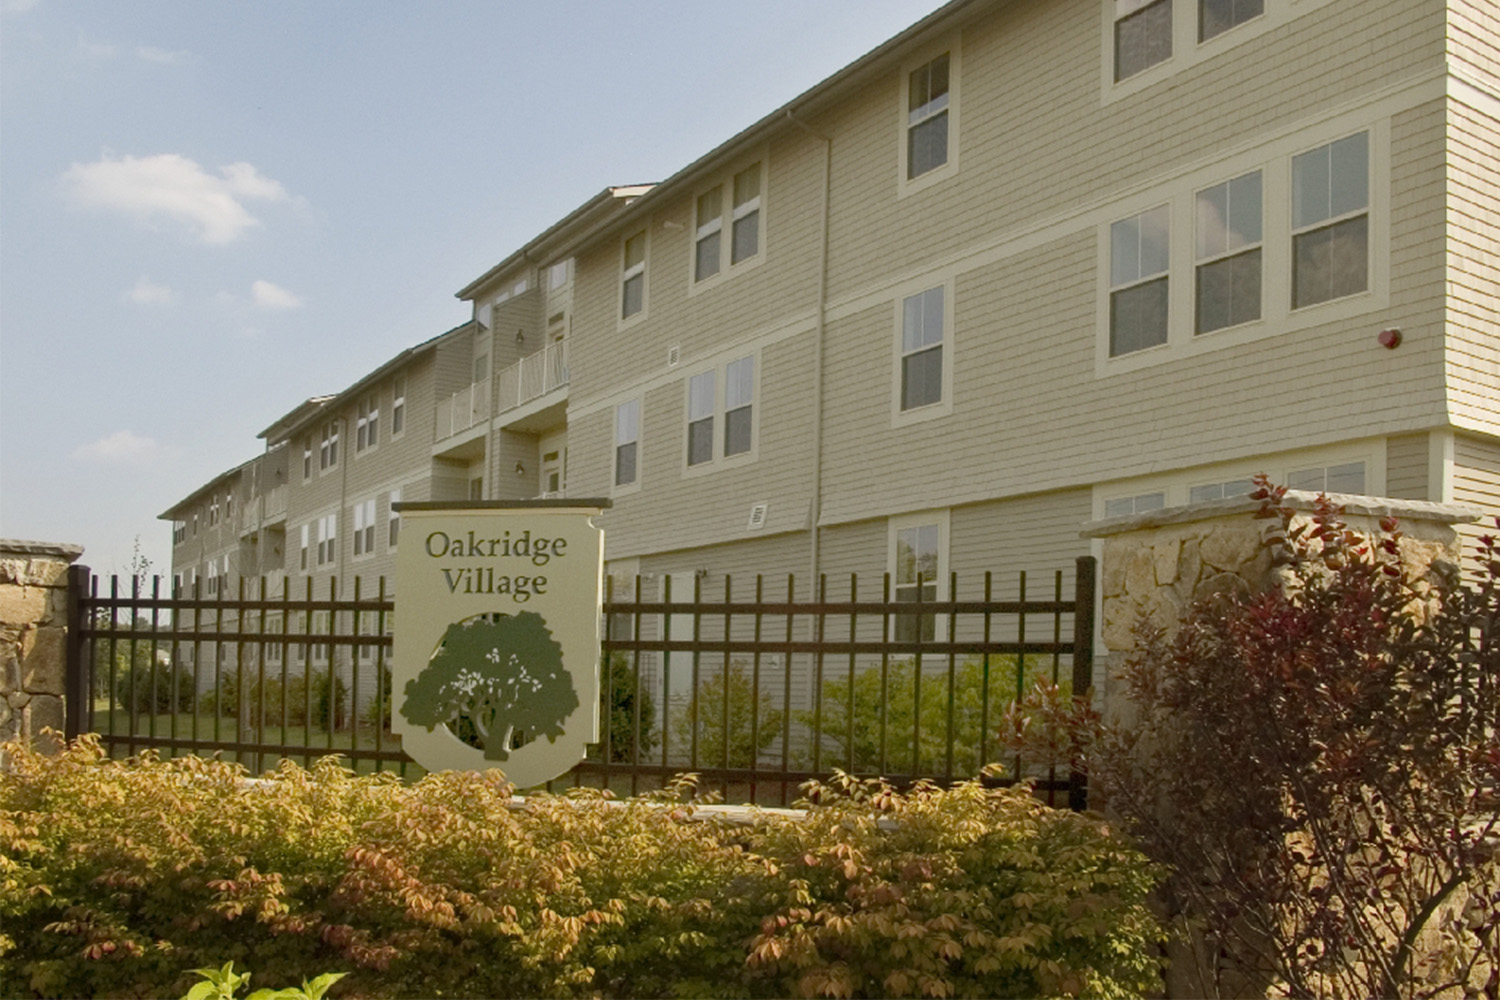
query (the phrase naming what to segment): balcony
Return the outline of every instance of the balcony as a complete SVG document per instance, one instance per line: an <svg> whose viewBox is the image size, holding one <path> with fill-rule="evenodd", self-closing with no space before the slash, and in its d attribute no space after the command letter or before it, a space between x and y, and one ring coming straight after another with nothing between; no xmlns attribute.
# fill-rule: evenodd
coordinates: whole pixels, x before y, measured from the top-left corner
<svg viewBox="0 0 1500 1000"><path fill-rule="evenodd" d="M285 485L275 487L263 494L250 498L240 512L239 534L243 536L253 533L268 525L285 521L287 509L287 489Z"/></svg>
<svg viewBox="0 0 1500 1000"><path fill-rule="evenodd" d="M502 370L497 377L497 406L500 414L516 409L568 384L569 380L566 351L566 341L559 340L550 343L543 349Z"/></svg>
<svg viewBox="0 0 1500 1000"><path fill-rule="evenodd" d="M491 380L487 378L472 384L449 397L437 403L436 412L435 439L440 441L461 433L487 421L490 415Z"/></svg>

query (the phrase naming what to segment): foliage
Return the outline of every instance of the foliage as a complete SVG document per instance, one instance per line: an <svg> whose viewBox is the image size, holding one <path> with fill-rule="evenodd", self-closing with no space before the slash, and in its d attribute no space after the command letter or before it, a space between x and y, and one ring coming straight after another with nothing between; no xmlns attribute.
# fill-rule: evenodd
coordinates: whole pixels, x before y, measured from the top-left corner
<svg viewBox="0 0 1500 1000"><path fill-rule="evenodd" d="M687 759L692 752L696 729L696 767L748 768L782 734L784 715L768 693L754 691L752 672L743 663L731 660L726 668L712 672L699 683L692 696L681 704L673 704L670 724L672 749L677 759Z"/></svg>
<svg viewBox="0 0 1500 1000"><path fill-rule="evenodd" d="M401 712L411 723L432 729L439 725L449 726L460 738L469 737L483 748L485 759L504 762L524 724L526 737L546 736L554 741L563 734L562 724L579 706L578 696L563 666L561 648L539 614L523 611L514 616L502 614L477 616L449 626L430 662L406 684Z"/></svg>
<svg viewBox="0 0 1500 1000"><path fill-rule="evenodd" d="M378 680L378 692L367 700L361 714L361 722L372 731L378 727L388 733L391 731L392 691L392 672L389 665L383 663L379 665Z"/></svg>
<svg viewBox="0 0 1500 1000"><path fill-rule="evenodd" d="M1372 540L1350 531L1337 508L1321 498L1310 522L1296 523L1279 490L1261 480L1258 491L1281 584L1264 593L1223 595L1195 602L1173 636L1144 626L1122 676L1135 721L1109 724L1056 698L1032 700L1033 726L1012 719L1015 737L1037 736L1056 753L1087 755L1091 782L1139 833L1151 854L1176 869L1167 889L1172 909L1204 936L1210 959L1227 950L1230 964L1208 963L1205 983L1233 993L1267 984L1295 996L1421 997L1495 990L1500 982L1500 649L1494 628L1500 617L1500 555L1492 538L1483 539L1476 582L1466 588L1440 563L1418 580L1403 561L1402 535L1389 519Z"/></svg>
<svg viewBox="0 0 1500 1000"><path fill-rule="evenodd" d="M116 673L115 688L116 704L122 708L144 714L157 714L171 712L191 712L195 701L193 672L189 669L151 661L149 646L142 646L137 653L135 663L123 666ZM117 658L123 651L122 644L117 652Z"/></svg>
<svg viewBox="0 0 1500 1000"><path fill-rule="evenodd" d="M234 718L244 716L250 726L280 726L284 716L288 726L306 726L310 716L313 724L327 728L330 718L339 730L347 724L350 698L348 683L335 670L330 694L330 676L328 668L310 669L312 689L309 697L307 675L301 672L287 675L285 681L278 675L268 675L263 679L247 669L247 694L242 697L239 674L234 670L224 671L219 678L218 687L204 692L199 699L199 710L206 714Z"/></svg>
<svg viewBox="0 0 1500 1000"><path fill-rule="evenodd" d="M821 711L797 710L793 718L810 732L823 732L821 762L859 773L936 773L946 770L950 728L949 713L950 686L945 657L941 668L928 667L921 672L919 691L913 679L915 660L904 658L891 661L886 668L868 667L855 673L852 685L853 705L852 726L850 708L851 683L847 675L824 678ZM1016 697L1017 658L995 655L987 660L970 658L955 664L952 688L952 774L972 778L1001 752L993 733L1005 709ZM1024 662L1022 685L1026 691L1051 678L1051 662L1035 658ZM919 762L912 760L912 739L917 706L920 710ZM1061 690L1071 692L1071 679L1064 679Z"/></svg>
<svg viewBox="0 0 1500 1000"><path fill-rule="evenodd" d="M603 709L607 714L610 740L610 760L617 763L643 760L659 744L660 736L657 726L655 702L649 690L637 687L637 671L624 653L612 653L601 666ZM602 746L596 745L589 747L590 754L602 754ZM637 704L640 709L637 721Z"/></svg>
<svg viewBox="0 0 1500 1000"><path fill-rule="evenodd" d="M52 758L16 744L5 749L16 767L0 778L0 977L13 993L53 996L178 996L194 987L194 968L249 961L270 982L307 981L329 967L349 971L330 991L335 997L448 996L1129 995L1153 988L1158 930L1143 903L1155 876L1138 852L1097 818L1048 810L1020 790L919 788L905 797L875 784L815 789L806 820L766 817L742 827L696 812L683 782L656 798L611 802L598 791L530 798L518 809L500 772L445 772L406 786L389 775L354 777L330 759L308 771L289 763L252 785L238 766L199 758L108 760L94 740L82 740Z"/></svg>
<svg viewBox="0 0 1500 1000"><path fill-rule="evenodd" d="M192 986L180 1000L233 1000L241 987L249 984L252 973L235 973L232 960L219 969L210 967L193 970L195 974L203 977L203 981ZM310 981L304 979L301 988L289 987L276 990L268 989L258 989L248 995L244 1000L322 1000L333 983L344 977L347 973L325 973Z"/></svg>

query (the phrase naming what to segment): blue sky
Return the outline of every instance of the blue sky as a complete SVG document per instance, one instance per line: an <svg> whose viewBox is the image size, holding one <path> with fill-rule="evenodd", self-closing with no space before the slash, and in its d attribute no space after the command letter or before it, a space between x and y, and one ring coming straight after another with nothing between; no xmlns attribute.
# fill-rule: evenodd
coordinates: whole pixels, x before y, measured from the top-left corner
<svg viewBox="0 0 1500 1000"><path fill-rule="evenodd" d="M454 292L605 186L662 179L937 7L937 0L759 0L755 2L429 2L0 0L0 536L83 544L85 562L101 573L127 570L136 537L159 573L170 567L170 527L155 516L214 475L255 455L258 432L308 396L338 390L393 354L469 318Z"/></svg>

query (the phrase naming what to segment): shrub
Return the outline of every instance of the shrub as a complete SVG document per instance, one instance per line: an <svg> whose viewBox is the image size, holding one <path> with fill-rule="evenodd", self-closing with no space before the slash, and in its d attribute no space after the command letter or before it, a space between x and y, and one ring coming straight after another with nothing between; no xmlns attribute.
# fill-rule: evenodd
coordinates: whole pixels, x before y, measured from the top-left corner
<svg viewBox="0 0 1500 1000"><path fill-rule="evenodd" d="M747 827L696 815L683 782L656 799L609 803L599 791L532 799L518 810L499 771L443 773L406 786L389 775L353 777L330 758L308 771L289 763L248 787L238 766L198 758L106 760L95 741L82 740L54 759L9 746L16 769L0 780L0 978L12 991L51 996L180 994L192 986L194 969L248 960L267 983L307 981L330 969L348 973L331 994L367 996L666 996L1133 994L1153 987L1157 929L1143 904L1154 870L1123 839L1095 818L1050 811L1017 790L919 788L906 797L876 784L816 788L806 821L764 818Z"/></svg>
<svg viewBox="0 0 1500 1000"><path fill-rule="evenodd" d="M116 704L125 709L148 715L175 712L191 713L195 699L194 692L194 677L191 669L175 668L167 664L140 661L139 656L137 662L118 670L115 683Z"/></svg>
<svg viewBox="0 0 1500 1000"><path fill-rule="evenodd" d="M1150 854L1176 869L1167 887L1170 908L1201 933L1210 960L1224 948L1229 961L1207 963L1205 984L1234 993L1267 985L1297 996L1414 997L1494 992L1500 979L1500 643L1500 555L1492 538L1483 539L1476 581L1466 588L1440 567L1416 580L1402 560L1402 536L1390 520L1373 540L1354 534L1324 498L1307 525L1296 524L1280 490L1261 481L1258 495L1273 526L1267 540L1282 585L1265 593L1221 595L1194 603L1173 636L1144 626L1122 676L1135 720L1111 726L1055 697L1038 697L1025 707L1040 723L1029 727L1013 717L1012 734L1087 759L1091 783L1142 837Z"/></svg>

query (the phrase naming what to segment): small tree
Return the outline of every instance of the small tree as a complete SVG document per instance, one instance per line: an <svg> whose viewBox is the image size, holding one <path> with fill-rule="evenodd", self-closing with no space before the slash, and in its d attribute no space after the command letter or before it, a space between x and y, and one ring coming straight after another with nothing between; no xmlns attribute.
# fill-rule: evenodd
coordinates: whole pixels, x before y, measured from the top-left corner
<svg viewBox="0 0 1500 1000"><path fill-rule="evenodd" d="M651 692L638 686L636 669L623 653L613 653L601 666L605 682L601 692L604 710L608 715L610 761L619 763L642 759L659 744L660 736L657 727L655 704ZM590 753L602 753L602 745L590 746Z"/></svg>
<svg viewBox="0 0 1500 1000"><path fill-rule="evenodd" d="M767 693L755 691L750 672L743 663L731 662L702 682L686 704L680 707L674 705L670 728L673 749L681 754L690 754L696 725L698 766L742 768L750 766L782 733L784 715Z"/></svg>
<svg viewBox="0 0 1500 1000"><path fill-rule="evenodd" d="M489 760L506 761L523 729L528 737L545 736L554 741L563 734L562 724L579 706L578 696L562 663L562 650L538 613L522 612L516 615L483 615L450 625L428 665L406 684L402 714L411 722L431 729L443 724L461 738L471 731Z"/></svg>
<svg viewBox="0 0 1500 1000"><path fill-rule="evenodd" d="M1135 719L1127 726L1109 724L1047 691L1008 717L1007 733L1015 745L1074 757L1090 769L1091 784L1132 824L1152 855L1175 869L1166 891L1172 910L1203 936L1211 962L1204 981L1234 992L1265 982L1293 996L1420 997L1500 992L1500 640L1500 553L1493 538L1483 538L1476 583L1466 588L1436 564L1427 579L1414 579L1401 559L1400 534L1389 520L1374 540L1349 531L1336 508L1321 498L1310 524L1296 525L1281 490L1260 482L1261 516L1277 521L1267 540L1283 579L1266 593L1221 595L1194 603L1174 635L1144 626L1122 676Z"/></svg>

